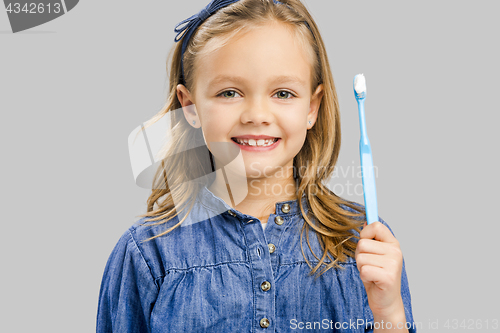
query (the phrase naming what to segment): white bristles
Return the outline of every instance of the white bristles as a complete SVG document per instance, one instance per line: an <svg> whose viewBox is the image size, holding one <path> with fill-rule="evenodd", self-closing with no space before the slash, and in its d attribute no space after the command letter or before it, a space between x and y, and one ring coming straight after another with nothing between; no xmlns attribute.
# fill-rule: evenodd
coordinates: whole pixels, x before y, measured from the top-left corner
<svg viewBox="0 0 500 333"><path fill-rule="evenodd" d="M359 74L357 76L356 74L354 85L355 87L355 91L359 94L365 92L366 92L366 82L365 78L363 74Z"/></svg>

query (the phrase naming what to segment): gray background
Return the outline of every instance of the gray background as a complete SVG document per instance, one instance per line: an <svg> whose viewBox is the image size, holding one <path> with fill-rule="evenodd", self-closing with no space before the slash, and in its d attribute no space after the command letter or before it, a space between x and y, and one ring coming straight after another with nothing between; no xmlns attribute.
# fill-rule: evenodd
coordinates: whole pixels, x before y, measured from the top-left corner
<svg viewBox="0 0 500 333"><path fill-rule="evenodd" d="M148 192L134 184L128 153L127 136L138 125L151 117L164 105L166 85L165 61L173 42L175 25L204 7L209 0L175 2L89 1L80 2L71 12L55 20L21 33L12 35L5 11L0 12L0 94L2 158L1 298L0 332L94 332L99 288L106 260L121 234L145 211ZM365 73L368 89L366 106L367 126L378 174L377 181L379 215L390 224L400 241L406 261L416 321L422 324L420 332L443 331L446 320L478 320L485 327L487 320L500 319L498 300L498 187L498 113L499 71L498 58L499 6L497 1L380 1L375 2L311 0L305 1L319 26L326 44L341 105L343 138L338 171L358 166L359 124L351 82L356 73ZM348 182L359 184L361 179L352 174L329 182L344 185L343 197L363 203L363 196L347 192ZM437 321L439 331L428 327Z"/></svg>

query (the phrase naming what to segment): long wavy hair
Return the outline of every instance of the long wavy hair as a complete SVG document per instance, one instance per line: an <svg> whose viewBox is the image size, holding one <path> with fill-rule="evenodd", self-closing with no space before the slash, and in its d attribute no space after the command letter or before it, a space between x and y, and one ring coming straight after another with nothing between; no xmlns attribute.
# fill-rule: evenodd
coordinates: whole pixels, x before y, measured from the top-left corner
<svg viewBox="0 0 500 333"><path fill-rule="evenodd" d="M310 275L316 273L322 274L331 268L341 268L340 263L354 256L357 236L352 230L359 232L364 220L364 208L356 203L343 199L323 185L323 181L328 180L334 171L340 150L341 138L340 118L337 94L324 43L317 26L307 9L299 0L280 0L284 5L276 4L271 0L241 0L219 10L204 21L191 37L184 55L184 78L186 88L193 93L196 80L196 59L223 46L239 33L244 30L270 23L280 23L290 28L295 35L296 39L313 60L313 77L311 91L314 92L319 84L324 84L324 93L315 125L308 132L303 146L293 161L294 170L301 170L295 177L298 199L306 194L309 213L307 215L300 199L300 210L305 221L300 234L301 251L311 270ZM182 113L169 112L182 108L177 96L176 86L181 83L181 41L173 46L168 58L170 65L168 98L163 108L144 125L142 131L170 113L171 118L172 143L165 151L166 156L171 156L167 162L162 161L154 177L152 191L147 201L147 213L138 216L147 218L148 225L159 225L167 222L186 209L188 213L174 225L162 232L144 241L148 241L166 234L181 225L193 207L196 195L202 185L189 181L214 172L213 163L204 163L198 159L204 155L212 161L213 156L204 143L201 129L194 129L186 120ZM311 228L315 231L323 252L319 257L313 252L309 240L309 232ZM302 243L304 231L309 249L318 262L313 268L305 255ZM201 146L196 150L188 150L193 141ZM344 209L342 205L352 208L355 212ZM177 195L174 201L173 192Z"/></svg>

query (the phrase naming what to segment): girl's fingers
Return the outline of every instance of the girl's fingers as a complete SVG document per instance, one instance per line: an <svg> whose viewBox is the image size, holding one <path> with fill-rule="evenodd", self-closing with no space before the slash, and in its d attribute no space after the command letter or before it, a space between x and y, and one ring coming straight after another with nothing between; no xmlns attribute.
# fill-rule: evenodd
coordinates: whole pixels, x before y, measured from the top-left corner
<svg viewBox="0 0 500 333"><path fill-rule="evenodd" d="M363 239L365 238L358 240L358 242L356 248L356 253L362 253L383 254L390 253L390 249L395 245L387 243L386 243L371 239Z"/></svg>
<svg viewBox="0 0 500 333"><path fill-rule="evenodd" d="M372 254L366 253L360 253L356 255L356 262L359 272L363 266L369 266L378 267L384 269L387 273L392 274L397 274L401 271L402 265L402 261L399 257L383 255Z"/></svg>
<svg viewBox="0 0 500 333"><path fill-rule="evenodd" d="M389 264L384 256L375 254L365 253L361 253L356 256L356 261L359 271L362 266L367 265L383 268L386 268Z"/></svg>
<svg viewBox="0 0 500 333"><path fill-rule="evenodd" d="M391 243L385 243L378 241L367 239L360 239L355 251L355 259L359 269L361 265L372 265L386 268L392 270L398 270L402 265L403 257L401 249L397 244Z"/></svg>
<svg viewBox="0 0 500 333"><path fill-rule="evenodd" d="M360 238L374 239L382 242L393 243L397 243L396 239L388 228L380 222L375 222L368 225L361 230L360 234Z"/></svg>
<svg viewBox="0 0 500 333"><path fill-rule="evenodd" d="M387 273L383 268L375 266L368 265L364 265L360 267L359 266L360 278L364 283L368 283L372 282L376 284L376 285L380 287L384 280L388 280L386 278Z"/></svg>
<svg viewBox="0 0 500 333"><path fill-rule="evenodd" d="M364 265L359 268L360 278L364 284L370 283L374 283L379 289L384 290L389 290L393 289L397 286L399 286L400 280L400 275L394 273L384 268L379 267L370 265Z"/></svg>

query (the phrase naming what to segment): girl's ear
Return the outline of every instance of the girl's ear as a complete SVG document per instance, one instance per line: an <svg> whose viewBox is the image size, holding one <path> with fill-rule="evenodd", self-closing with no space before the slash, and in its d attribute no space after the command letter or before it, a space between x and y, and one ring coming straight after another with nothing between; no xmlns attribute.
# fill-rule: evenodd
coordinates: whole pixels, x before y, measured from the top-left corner
<svg viewBox="0 0 500 333"><path fill-rule="evenodd" d="M316 89L311 98L309 110L307 120L311 122L311 125L308 125L308 129L312 128L317 118L317 116L322 99L323 95L324 95L323 84L320 84Z"/></svg>
<svg viewBox="0 0 500 333"><path fill-rule="evenodd" d="M188 123L195 128L201 127L201 123L191 94L187 88L181 84L177 84L177 97L182 107L184 115Z"/></svg>

